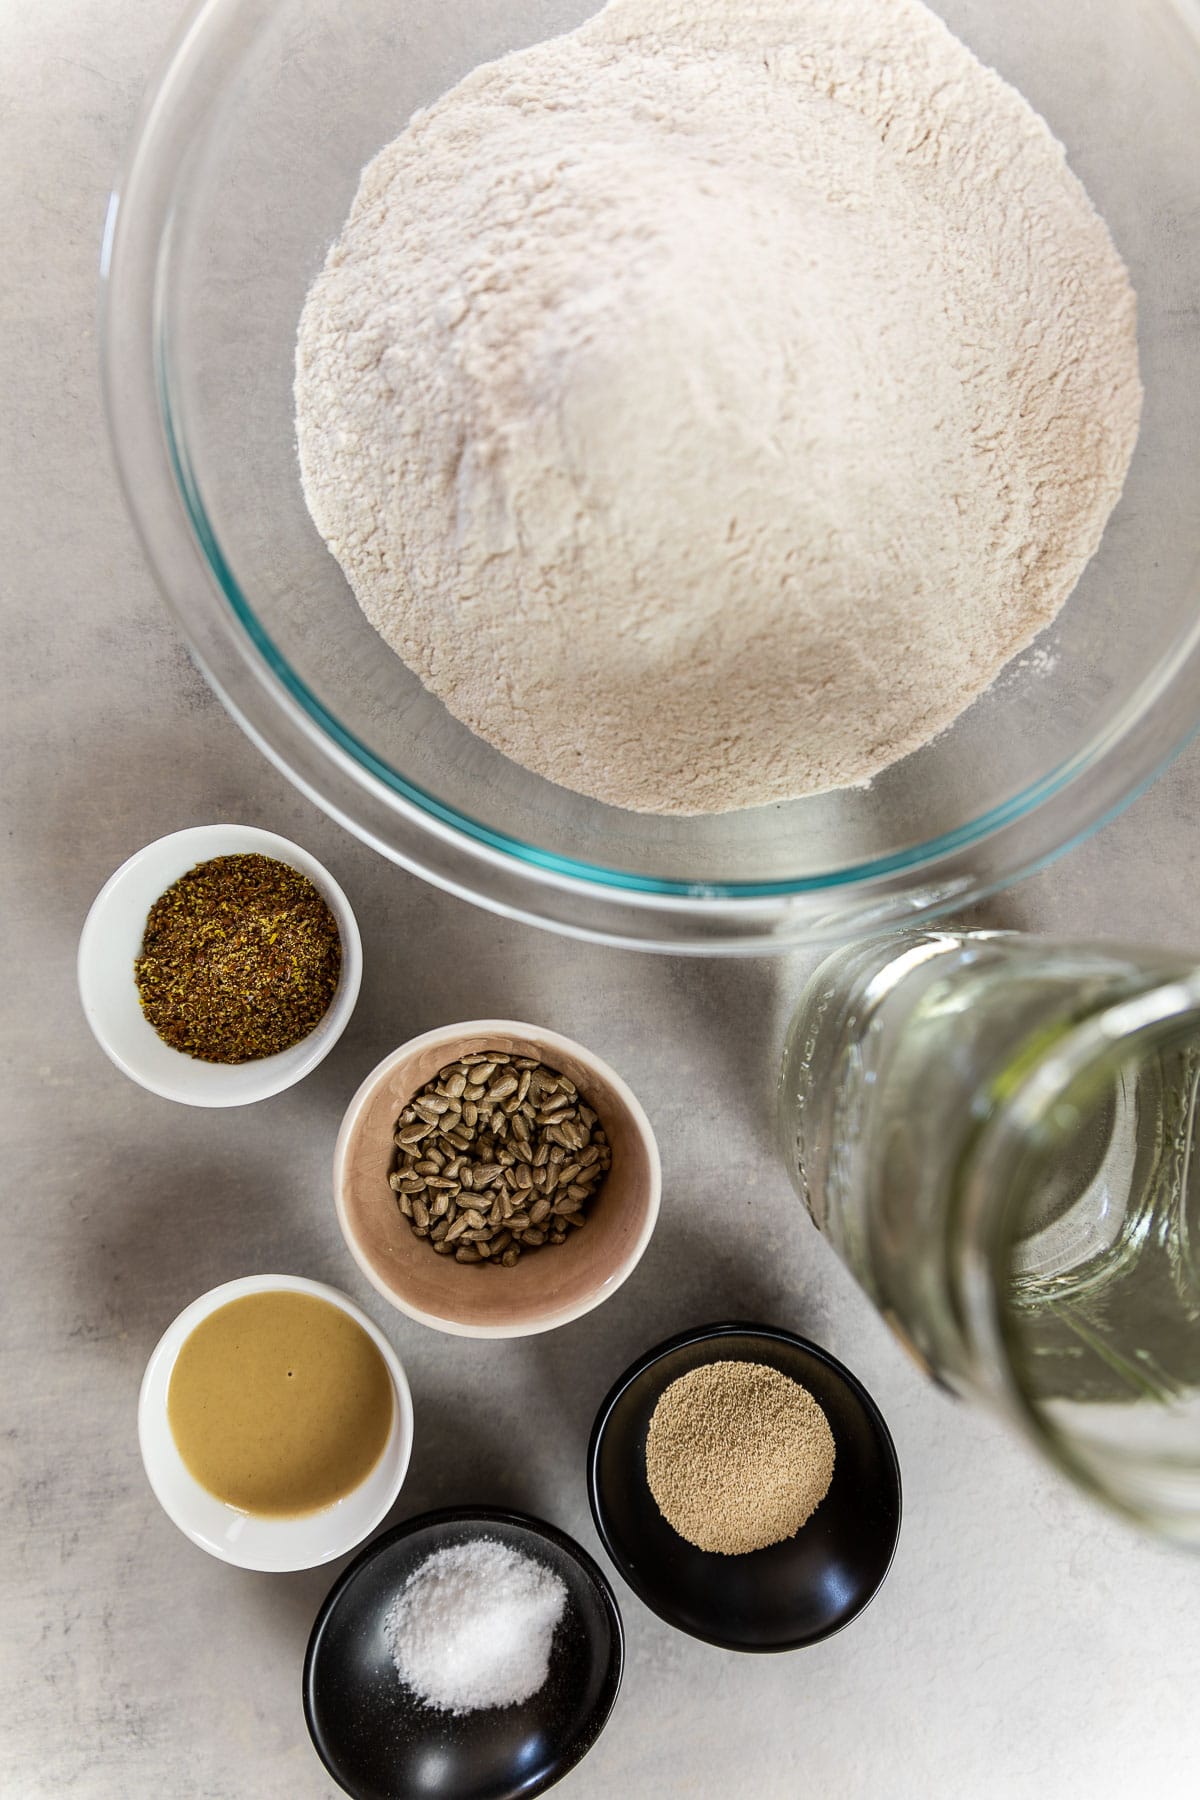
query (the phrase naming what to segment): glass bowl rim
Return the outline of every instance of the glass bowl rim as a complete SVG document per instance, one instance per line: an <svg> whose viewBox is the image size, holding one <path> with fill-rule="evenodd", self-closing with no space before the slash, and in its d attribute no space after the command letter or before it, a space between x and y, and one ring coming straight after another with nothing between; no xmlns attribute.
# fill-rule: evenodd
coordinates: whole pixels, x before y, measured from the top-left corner
<svg viewBox="0 0 1200 1800"><path fill-rule="evenodd" d="M193 140L188 110L202 123L224 51L222 33L270 14L278 0L195 0L153 81L110 199L101 249L100 366L110 432L128 507L162 589L209 682L243 729L286 775L358 836L428 880L494 910L601 941L655 948L755 951L851 933L855 913L814 933L807 919L751 905L871 892L872 885L923 872L927 878L984 845L992 846L985 865L914 901L910 887L891 890L892 908L871 915L875 929L896 919L932 918L1007 886L1069 850L1135 799L1192 737L1200 723L1193 713L1128 758L1125 775L1116 776L1117 752L1167 695L1177 699L1192 675L1200 675L1200 615L1086 743L1014 794L932 838L820 873L768 880L678 878L637 873L550 851L489 825L434 797L380 757L335 716L283 654L234 575L204 505L169 389L170 353L162 294L169 232L175 228L174 177ZM484 884L456 882L426 863L419 848L383 840L298 773L271 739L271 723L283 710L300 726L309 749L379 797L394 819L416 827L422 838L447 837L478 864L505 869L540 891L509 902L489 895ZM234 660L251 666L261 710L238 698L202 641L201 611L227 640L230 616L236 625ZM636 931L593 926L562 917L562 904L581 894L648 915ZM207 592L193 582L186 602L165 569L177 560L183 536L203 563ZM687 921L708 912L734 927L731 941L686 943ZM176 513L151 523L148 475L169 485ZM1065 837L1052 801L1076 801ZM1018 847L1012 835L1025 826L1030 842ZM656 943L655 913L668 934ZM173 534L174 555L163 548Z"/></svg>

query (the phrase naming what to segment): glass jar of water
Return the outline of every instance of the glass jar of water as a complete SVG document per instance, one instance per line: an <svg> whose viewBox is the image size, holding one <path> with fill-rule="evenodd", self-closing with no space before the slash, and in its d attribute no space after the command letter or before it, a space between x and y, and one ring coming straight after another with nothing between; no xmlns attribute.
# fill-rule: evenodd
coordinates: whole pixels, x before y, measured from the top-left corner
<svg viewBox="0 0 1200 1800"><path fill-rule="evenodd" d="M811 977L789 1031L781 1075L780 1118L788 1168L814 1219L922 1368L961 1396L986 1400L1019 1420L1060 1467L1111 1504L1167 1536L1200 1549L1200 969L1187 960L1150 952L1047 942L1007 933L909 933L836 952Z"/></svg>

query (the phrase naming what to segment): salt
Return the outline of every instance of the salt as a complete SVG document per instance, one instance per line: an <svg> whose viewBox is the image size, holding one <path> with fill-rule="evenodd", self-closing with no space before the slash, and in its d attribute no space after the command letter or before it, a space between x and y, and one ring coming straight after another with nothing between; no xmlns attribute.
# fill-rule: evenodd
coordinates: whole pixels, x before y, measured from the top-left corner
<svg viewBox="0 0 1200 1800"><path fill-rule="evenodd" d="M539 1562L493 1539L480 1538L433 1552L409 1577L385 1619L385 1634L399 1675L423 1703L456 1714L521 1703L540 1689L548 1677L553 1634L565 1610L568 1593L560 1577Z"/></svg>

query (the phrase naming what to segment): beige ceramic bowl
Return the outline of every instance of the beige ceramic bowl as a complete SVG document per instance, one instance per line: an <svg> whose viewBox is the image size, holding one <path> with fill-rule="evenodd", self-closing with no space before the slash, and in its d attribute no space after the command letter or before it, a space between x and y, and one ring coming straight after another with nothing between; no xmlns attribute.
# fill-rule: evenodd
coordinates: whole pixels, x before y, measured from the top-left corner
<svg viewBox="0 0 1200 1800"><path fill-rule="evenodd" d="M440 1028L408 1042L384 1060L369 1075L348 1107L336 1145L334 1179L338 1219L349 1249L365 1275L385 1298L411 1317L446 1332L475 1337L521 1336L551 1329L587 1313L615 1291L636 1266L652 1234L660 1205L661 1173L657 1143L641 1105L615 1071L572 1040L519 1022L482 1020ZM394 1124L406 1104L443 1066L481 1049L537 1057L572 1080L600 1117L612 1148L612 1166L583 1230L571 1231L565 1243L524 1256L511 1270L435 1256L428 1242L417 1238L399 1211L387 1178L392 1165Z"/></svg>

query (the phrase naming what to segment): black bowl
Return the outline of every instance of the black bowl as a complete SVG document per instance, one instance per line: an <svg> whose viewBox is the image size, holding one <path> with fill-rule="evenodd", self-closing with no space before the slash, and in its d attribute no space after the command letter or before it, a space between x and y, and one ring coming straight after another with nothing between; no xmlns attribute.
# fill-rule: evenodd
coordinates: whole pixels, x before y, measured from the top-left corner
<svg viewBox="0 0 1200 1800"><path fill-rule="evenodd" d="M601 1406L593 1429L588 1456L589 1500L603 1545L629 1585L650 1609L676 1628L723 1648L751 1652L784 1651L810 1645L836 1632L861 1612L882 1584L894 1554L901 1521L901 1475L891 1435L875 1403L856 1377L825 1350L786 1331L764 1326L729 1324L704 1327L675 1337L645 1355L622 1376ZM676 1533L659 1512L646 1478L645 1449L651 1416L664 1389L683 1374L715 1360L743 1360L766 1364L803 1385L823 1407L835 1440L836 1458L832 1486L813 1515L793 1538L758 1551L731 1557L698 1550Z"/></svg>
<svg viewBox="0 0 1200 1800"><path fill-rule="evenodd" d="M342 1574L323 1603L310 1636L303 1674L303 1711L314 1746L333 1779L358 1800L526 1800L552 1786L585 1755L600 1734L616 1701L623 1665L623 1630L610 1585L592 1559L568 1536L540 1520L513 1512L472 1508L427 1513L387 1532L370 1544ZM432 1551L485 1536L531 1556L558 1573L568 1591L567 1609L555 1633L550 1674L544 1687L524 1703L457 1716L428 1707L401 1683L384 1638L384 1619L403 1582Z"/></svg>

